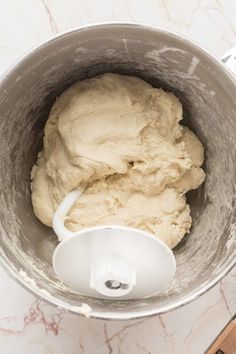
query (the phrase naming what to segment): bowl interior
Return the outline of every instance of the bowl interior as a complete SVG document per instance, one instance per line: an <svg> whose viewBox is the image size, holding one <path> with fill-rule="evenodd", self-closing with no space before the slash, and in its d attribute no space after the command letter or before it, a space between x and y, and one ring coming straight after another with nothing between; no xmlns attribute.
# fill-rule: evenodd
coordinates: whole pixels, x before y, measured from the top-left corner
<svg viewBox="0 0 236 354"><path fill-rule="evenodd" d="M1 160L0 173L1 197L0 224L1 236L1 255L8 268L33 290L57 304L68 307L73 306L74 310L84 302L90 305L94 316L105 317L127 318L162 312L186 302L200 291L207 288L231 266L236 254L235 243L235 212L236 136L236 92L235 85L218 62L188 42L164 31L136 25L117 25L113 24L88 27L60 36L35 50L14 67L3 79L0 85L0 119ZM204 168L207 176L205 184L198 190L188 194L193 220L192 230L175 249L177 264L177 271L175 279L168 291L150 298L126 301L102 300L84 297L72 291L58 281L52 269L52 256L57 240L52 230L41 224L33 214L30 192L30 171L42 146L43 129L51 106L58 95L75 82L105 72L115 72L138 76L156 86L174 92L184 106L184 123L192 128L205 146L205 163Z"/></svg>

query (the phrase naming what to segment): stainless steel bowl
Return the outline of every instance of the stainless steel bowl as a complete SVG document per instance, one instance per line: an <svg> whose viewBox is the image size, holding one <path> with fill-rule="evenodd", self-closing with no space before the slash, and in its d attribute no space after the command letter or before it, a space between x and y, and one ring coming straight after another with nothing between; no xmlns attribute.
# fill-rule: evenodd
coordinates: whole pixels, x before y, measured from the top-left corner
<svg viewBox="0 0 236 354"><path fill-rule="evenodd" d="M0 141L1 164L0 169L1 203L0 217L1 247L0 251L2 262L12 275L29 289L58 306L79 313L81 304L86 302L91 308L90 316L107 319L129 319L163 313L179 307L196 298L214 285L232 268L236 261L235 234L236 227L235 196L236 168L236 83L221 63L196 45L173 33L156 28L135 24L110 23L80 28L56 37L32 51L21 60L0 80ZM201 139L206 149L205 169L207 176L206 182L201 189L188 195L192 209L193 223L191 234L185 238L175 250L177 262L177 274L174 282L168 291L153 297L126 301L102 300L81 296L62 285L55 276L51 264L52 254L57 242L52 230L42 225L33 214L30 193L30 172L42 143L43 129L50 108L58 95L76 81L99 74L105 72L116 72L138 76L157 86L173 92L178 96L184 107L184 123L190 126Z"/></svg>

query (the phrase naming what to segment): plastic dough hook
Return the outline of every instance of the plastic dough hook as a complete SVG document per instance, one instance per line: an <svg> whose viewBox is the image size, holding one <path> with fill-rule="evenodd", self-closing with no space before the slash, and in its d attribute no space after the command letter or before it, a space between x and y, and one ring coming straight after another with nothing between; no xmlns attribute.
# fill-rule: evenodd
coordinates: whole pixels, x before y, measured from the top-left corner
<svg viewBox="0 0 236 354"><path fill-rule="evenodd" d="M175 258L172 251L167 247L165 243L148 233L134 228L115 226L101 226L84 229L78 232L73 232L67 229L64 224L65 217L75 202L83 192L75 190L67 194L67 195L57 209L53 218L53 228L58 237L59 241L62 241L56 248L53 255L53 264L54 270L60 280L73 289L84 295L99 298L107 299L116 298L120 300L139 298L152 295L166 288L174 277L176 266Z"/></svg>

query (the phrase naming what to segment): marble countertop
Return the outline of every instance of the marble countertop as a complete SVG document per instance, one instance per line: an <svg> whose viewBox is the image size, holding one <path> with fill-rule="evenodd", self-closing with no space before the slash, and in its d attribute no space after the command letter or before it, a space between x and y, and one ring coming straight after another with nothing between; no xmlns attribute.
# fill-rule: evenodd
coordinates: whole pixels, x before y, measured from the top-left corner
<svg viewBox="0 0 236 354"><path fill-rule="evenodd" d="M223 281L196 301L170 313L150 318L133 321L122 322L104 321L84 318L68 313L64 313L57 308L32 295L11 279L2 268L0 270L0 352L4 354L93 354L199 354L203 353L218 333L236 312L236 268L226 277ZM158 25L186 35L218 57L236 44L236 0L76 0L0 0L0 74L4 71L16 58L32 47L63 31L79 26L95 22L110 21L135 21Z"/></svg>

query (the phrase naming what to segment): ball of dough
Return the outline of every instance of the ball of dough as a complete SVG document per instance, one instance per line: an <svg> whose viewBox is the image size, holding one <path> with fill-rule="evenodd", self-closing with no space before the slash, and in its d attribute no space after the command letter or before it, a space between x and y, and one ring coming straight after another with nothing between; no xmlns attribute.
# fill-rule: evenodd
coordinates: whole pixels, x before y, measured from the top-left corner
<svg viewBox="0 0 236 354"><path fill-rule="evenodd" d="M58 205L69 191L86 186L85 192L76 202L66 218L66 226L74 231L91 226L108 224L132 226L151 232L164 241L172 248L188 233L191 225L190 210L184 195L188 190L197 188L204 180L205 175L201 167L204 157L203 146L197 137L188 128L182 127L179 123L182 118L182 107L179 101L173 94L153 87L139 78L115 74L105 74L75 84L62 94L53 105L46 124L43 149L32 171L32 201L35 214L44 224L51 226L53 214Z"/></svg>

